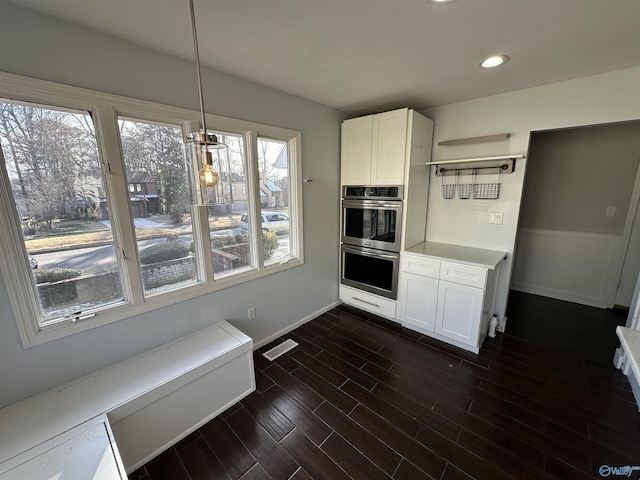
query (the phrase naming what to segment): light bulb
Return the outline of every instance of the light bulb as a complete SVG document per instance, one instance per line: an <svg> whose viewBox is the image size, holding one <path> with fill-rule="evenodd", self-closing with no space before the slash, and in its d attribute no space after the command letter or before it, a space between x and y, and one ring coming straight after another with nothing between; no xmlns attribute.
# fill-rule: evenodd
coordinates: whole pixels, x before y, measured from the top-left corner
<svg viewBox="0 0 640 480"><path fill-rule="evenodd" d="M505 55L498 55L492 56L487 58L481 62L480 66L484 68L492 68L500 66L509 61L509 57Z"/></svg>
<svg viewBox="0 0 640 480"><path fill-rule="evenodd" d="M199 172L199 181L203 186L208 187L213 187L218 184L219 180L219 175L213 170L212 165L206 163L203 168Z"/></svg>

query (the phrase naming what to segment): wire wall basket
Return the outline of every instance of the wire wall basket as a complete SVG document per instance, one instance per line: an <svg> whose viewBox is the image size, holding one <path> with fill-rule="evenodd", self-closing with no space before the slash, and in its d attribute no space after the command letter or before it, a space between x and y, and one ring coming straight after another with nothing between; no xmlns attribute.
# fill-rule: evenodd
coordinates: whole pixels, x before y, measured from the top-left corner
<svg viewBox="0 0 640 480"><path fill-rule="evenodd" d="M457 193L458 199L468 199L472 197L473 190L474 184L472 183L467 183L463 184L458 184L458 189Z"/></svg>
<svg viewBox="0 0 640 480"><path fill-rule="evenodd" d="M454 199L458 181L458 174L455 177L455 183L449 184L445 184L445 176L441 177L441 181L442 197L444 199Z"/></svg>
<svg viewBox="0 0 640 480"><path fill-rule="evenodd" d="M477 169L472 170L471 182L465 183L460 183L460 171L456 171L454 183L447 184L445 179L447 177L443 174L441 178L441 191L443 199L452 199L456 197L463 200L470 199L498 199L500 194L501 184L501 172L498 167L497 178L497 182L477 183Z"/></svg>
<svg viewBox="0 0 640 480"><path fill-rule="evenodd" d="M500 183L486 183L482 184L475 184L473 190L473 199L498 199L500 191Z"/></svg>
<svg viewBox="0 0 640 480"><path fill-rule="evenodd" d="M455 195L456 189L456 185L454 184L448 184L446 185L442 185L442 198L445 199L453 199Z"/></svg>

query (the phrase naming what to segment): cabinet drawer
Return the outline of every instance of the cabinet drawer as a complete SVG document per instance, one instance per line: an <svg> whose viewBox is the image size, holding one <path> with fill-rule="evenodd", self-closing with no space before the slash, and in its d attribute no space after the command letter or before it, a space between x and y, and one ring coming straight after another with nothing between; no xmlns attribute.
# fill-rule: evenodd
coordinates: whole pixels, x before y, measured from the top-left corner
<svg viewBox="0 0 640 480"><path fill-rule="evenodd" d="M401 254L401 271L412 273L423 276L433 278L439 278L441 261L431 259L424 257Z"/></svg>
<svg viewBox="0 0 640 480"><path fill-rule="evenodd" d="M340 285L340 298L344 303L381 316L390 319L395 320L396 316L396 302L379 296L353 288L344 285Z"/></svg>
<svg viewBox="0 0 640 480"><path fill-rule="evenodd" d="M442 262L440 270L440 279L463 285L481 288L485 289L487 276L487 269L472 267L464 265Z"/></svg>

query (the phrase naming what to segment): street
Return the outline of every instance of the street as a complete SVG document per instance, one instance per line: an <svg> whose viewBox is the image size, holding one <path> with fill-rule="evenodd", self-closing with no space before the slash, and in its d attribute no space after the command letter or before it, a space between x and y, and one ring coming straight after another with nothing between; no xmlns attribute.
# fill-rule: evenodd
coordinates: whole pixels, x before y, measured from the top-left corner
<svg viewBox="0 0 640 480"><path fill-rule="evenodd" d="M89 247L32 255L38 263L38 268L73 268L81 271L102 270L117 266L114 246L107 246ZM268 263L276 263L289 256L289 234L279 236L279 245ZM155 244L167 242L166 237L140 241L138 245L139 250ZM236 235L243 232L236 228L212 231L212 236L223 236ZM190 243L193 238L191 234L180 235L180 241Z"/></svg>

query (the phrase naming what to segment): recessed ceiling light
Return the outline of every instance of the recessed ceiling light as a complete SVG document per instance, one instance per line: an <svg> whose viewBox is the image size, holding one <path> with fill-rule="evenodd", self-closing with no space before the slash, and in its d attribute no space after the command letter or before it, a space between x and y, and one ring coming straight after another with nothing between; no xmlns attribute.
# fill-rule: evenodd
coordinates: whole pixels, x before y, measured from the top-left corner
<svg viewBox="0 0 640 480"><path fill-rule="evenodd" d="M431 3L436 4L443 4L450 3L456 0L429 0Z"/></svg>
<svg viewBox="0 0 640 480"><path fill-rule="evenodd" d="M484 68L492 68L500 66L509 61L509 57L505 55L495 55L497 56L492 56L485 59L479 65Z"/></svg>

